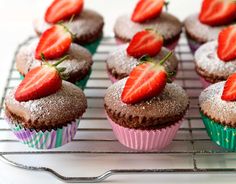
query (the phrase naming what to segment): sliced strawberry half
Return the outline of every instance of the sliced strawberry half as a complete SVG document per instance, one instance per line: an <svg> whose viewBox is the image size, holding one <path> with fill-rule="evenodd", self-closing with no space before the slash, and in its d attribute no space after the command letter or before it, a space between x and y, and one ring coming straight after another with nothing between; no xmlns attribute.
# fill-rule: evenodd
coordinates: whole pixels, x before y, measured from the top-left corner
<svg viewBox="0 0 236 184"><path fill-rule="evenodd" d="M73 37L69 30L64 26L62 25L54 25L43 33L39 41L38 45L36 49L35 56L36 59L41 59L41 55L43 54L44 55L46 59L55 59L60 57L64 55L69 49L73 39L71 38Z"/></svg>
<svg viewBox="0 0 236 184"><path fill-rule="evenodd" d="M215 26L222 25L232 22L236 17L236 4L235 0L204 0L202 6L201 11L199 17L199 19L203 24L207 24L211 26Z"/></svg>
<svg viewBox="0 0 236 184"><path fill-rule="evenodd" d="M45 64L41 66L35 68L28 72L24 79L20 84L17 89L15 93L15 99L18 101L26 101L38 99L47 96L56 92L61 88L62 84L62 79L60 72L64 72L65 68L58 68L57 70L56 66L58 65L66 59L68 57L64 57L55 64L53 65Z"/></svg>
<svg viewBox="0 0 236 184"><path fill-rule="evenodd" d="M155 31L151 30L143 30L145 31L138 32L132 39L127 49L127 51L128 55L138 58L142 57L144 55L148 55L152 57L157 55L160 51L163 45L163 37Z"/></svg>
<svg viewBox="0 0 236 184"><path fill-rule="evenodd" d="M74 15L76 15L80 14L83 8L84 2L83 0L54 0L52 4L50 5L45 14L45 21L49 23L54 24L60 21L65 20L70 18Z"/></svg>
<svg viewBox="0 0 236 184"><path fill-rule="evenodd" d="M129 104L133 104L139 102L143 100L149 99L160 94L163 90L165 87L167 81L168 75L163 65L166 60L172 55L171 51L160 63L156 64L152 63L154 62L149 62L139 65L133 69L128 78L121 96L121 100L125 103Z"/></svg>
<svg viewBox="0 0 236 184"><path fill-rule="evenodd" d="M221 97L222 100L229 101L236 101L236 73L228 77L227 82L226 80L222 96Z"/></svg>
<svg viewBox="0 0 236 184"><path fill-rule="evenodd" d="M137 4L132 15L131 20L135 22L140 22L140 23L157 17L161 14L163 6L164 6L165 1L163 0L140 0Z"/></svg>
<svg viewBox="0 0 236 184"><path fill-rule="evenodd" d="M218 38L218 47L217 51L218 57L222 60L226 62L231 61L235 59L236 59L236 26L229 26L221 31Z"/></svg>

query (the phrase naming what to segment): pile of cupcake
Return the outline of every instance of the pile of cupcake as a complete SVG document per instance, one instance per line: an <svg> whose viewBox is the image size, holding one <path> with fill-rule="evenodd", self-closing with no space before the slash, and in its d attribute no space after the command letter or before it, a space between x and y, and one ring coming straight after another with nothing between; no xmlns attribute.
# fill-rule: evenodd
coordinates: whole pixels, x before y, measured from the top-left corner
<svg viewBox="0 0 236 184"><path fill-rule="evenodd" d="M199 15L191 15L182 23L174 16L164 10L167 3L163 0L139 0L131 14L119 16L115 23L114 32L117 43L117 50L109 54L106 62L107 74L113 84L107 89L104 99L104 106L107 118L119 142L128 148L145 151L152 150L161 150L171 143L180 127L189 106L189 97L182 87L174 83L178 70L179 61L173 51L178 42L184 24L190 47L195 54L196 70L204 84L216 83L205 89L200 96L200 113L209 135L218 145L231 150L236 150L236 89L236 39L236 26L230 25L236 18L236 3L229 0L203 0L201 11ZM87 101L83 91L91 73L92 57L101 39L104 22L101 15L91 10L84 9L84 0L55 0L46 11L44 19L39 19L34 22L35 31L39 37L31 39L20 48L16 57L16 67L23 81L5 97L5 110L6 118L12 130L19 140L30 147L41 149L50 149L59 147L71 141L75 135L81 118L87 107Z"/></svg>

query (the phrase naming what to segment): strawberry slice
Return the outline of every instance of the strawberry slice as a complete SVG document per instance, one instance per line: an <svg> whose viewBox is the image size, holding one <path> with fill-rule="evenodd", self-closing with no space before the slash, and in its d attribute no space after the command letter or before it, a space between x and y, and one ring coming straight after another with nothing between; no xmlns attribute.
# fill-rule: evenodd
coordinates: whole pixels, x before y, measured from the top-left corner
<svg viewBox="0 0 236 184"><path fill-rule="evenodd" d="M145 31L138 32L132 39L127 49L127 51L128 55L138 58L142 57L144 55L148 55L152 57L157 55L160 51L163 45L163 37L159 34L156 32L152 30L143 30Z"/></svg>
<svg viewBox="0 0 236 184"><path fill-rule="evenodd" d="M28 72L24 79L20 84L17 89L15 93L15 99L20 102L25 101L33 100L41 98L47 96L56 92L61 88L62 84L62 79L60 72L64 72L65 68L56 68L56 66L60 64L62 62L67 59L67 56L66 56L53 65L49 65L48 63L41 66L35 68Z"/></svg>
<svg viewBox="0 0 236 184"><path fill-rule="evenodd" d="M236 17L236 2L233 0L204 0L202 6L201 11L199 17L199 19L203 24L207 24L211 26L217 26L226 24L232 22Z"/></svg>
<svg viewBox="0 0 236 184"><path fill-rule="evenodd" d="M45 14L45 21L49 23L54 24L60 21L65 20L70 18L74 15L76 15L80 14L83 8L84 2L83 0L54 0L52 4L50 5Z"/></svg>
<svg viewBox="0 0 236 184"><path fill-rule="evenodd" d="M226 80L222 96L221 97L222 100L229 101L235 101L236 99L236 73L228 77L227 82Z"/></svg>
<svg viewBox="0 0 236 184"><path fill-rule="evenodd" d="M55 59L60 57L66 53L69 49L73 39L71 38L73 37L69 30L64 26L62 25L54 25L43 33L39 41L38 45L36 49L35 56L36 59L41 59L41 55L43 54L44 55L46 59Z"/></svg>
<svg viewBox="0 0 236 184"><path fill-rule="evenodd" d="M164 0L140 0L137 4L132 15L131 20L135 22L139 22L141 23L148 20L158 17L161 13L165 2Z"/></svg>
<svg viewBox="0 0 236 184"><path fill-rule="evenodd" d="M154 64L153 62L149 62L139 65L133 69L128 78L121 96L121 100L125 103L129 104L133 104L139 102L143 100L149 99L160 94L162 92L165 87L167 81L168 75L163 65L166 60L172 55L172 52L171 52L163 58L158 64Z"/></svg>
<svg viewBox="0 0 236 184"><path fill-rule="evenodd" d="M224 29L219 33L218 40L218 47L217 51L218 57L222 60L226 62L231 61L235 59L236 59L236 26L230 26Z"/></svg>

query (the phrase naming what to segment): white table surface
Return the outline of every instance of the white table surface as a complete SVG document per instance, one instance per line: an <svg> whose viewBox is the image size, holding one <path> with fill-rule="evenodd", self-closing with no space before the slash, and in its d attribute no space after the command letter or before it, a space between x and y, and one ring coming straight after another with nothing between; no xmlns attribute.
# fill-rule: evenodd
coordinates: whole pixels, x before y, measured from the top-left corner
<svg viewBox="0 0 236 184"><path fill-rule="evenodd" d="M46 0L0 0L0 54L1 58L0 63L0 97L2 96L9 69L16 46L30 35L34 35L32 24L32 20L44 12L45 8L52 1ZM144 175L114 176L111 178L112 183L163 183L167 184L176 183L186 184L205 183L213 184L224 183L235 183L235 175L227 174L212 175L208 174L198 175L200 174L191 175L193 174L182 174L180 175ZM104 15L106 24L105 29L105 35L112 35L112 30L116 17L121 14L127 12L131 12L136 1L137 0L86 0L86 7L90 7L98 11ZM0 184L31 183L51 183L61 183L56 179L47 173L39 172L31 172L12 167L1 162L0 163ZM201 0L171 0L170 11L182 20L189 14L199 11Z"/></svg>

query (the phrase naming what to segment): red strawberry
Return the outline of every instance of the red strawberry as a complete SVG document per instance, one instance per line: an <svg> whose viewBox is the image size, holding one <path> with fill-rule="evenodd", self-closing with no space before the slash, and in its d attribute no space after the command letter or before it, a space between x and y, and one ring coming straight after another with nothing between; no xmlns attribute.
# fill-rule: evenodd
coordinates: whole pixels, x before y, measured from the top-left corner
<svg viewBox="0 0 236 184"><path fill-rule="evenodd" d="M236 73L228 77L227 82L226 80L222 96L221 97L222 100L229 101L236 101Z"/></svg>
<svg viewBox="0 0 236 184"><path fill-rule="evenodd" d="M126 82L124 89L122 93L121 98L123 102L129 104L133 104L141 101L147 99L151 98L158 95L162 92L165 87L167 80L168 74L165 69L164 66L162 66L165 61L172 55L171 51L166 57L157 64L151 63L153 62L148 62L140 65L134 68L130 74Z"/></svg>
<svg viewBox="0 0 236 184"><path fill-rule="evenodd" d="M142 57L144 55L148 55L152 57L157 55L160 51L163 45L163 37L159 34L156 32L152 30L143 30L145 31L138 32L132 39L127 49L127 51L128 55L138 58Z"/></svg>
<svg viewBox="0 0 236 184"><path fill-rule="evenodd" d="M236 26L229 26L221 31L218 38L218 47L217 51L218 57L222 60L226 62L228 61L232 61L232 60L236 59Z"/></svg>
<svg viewBox="0 0 236 184"><path fill-rule="evenodd" d="M58 68L57 70L56 66L58 65L66 59L67 59L67 56L66 56L53 65L46 64L35 68L28 72L24 79L20 84L15 93L15 99L18 101L27 101L41 98L49 95L54 93L60 89L62 84L62 80L61 77L60 72L64 72L65 68Z"/></svg>
<svg viewBox="0 0 236 184"><path fill-rule="evenodd" d="M77 15L80 14L83 8L84 1L82 0L54 0L52 4L50 5L45 14L45 21L49 23L54 24L58 22L69 18L73 16L73 15Z"/></svg>
<svg viewBox="0 0 236 184"><path fill-rule="evenodd" d="M44 55L46 59L53 59L58 58L65 54L69 49L73 39L72 40L72 35L68 29L65 26L61 25L55 25L44 32L41 37L37 47L36 49L35 56L36 59L41 59L41 55L43 54Z"/></svg>
<svg viewBox="0 0 236 184"><path fill-rule="evenodd" d="M137 4L131 18L132 21L137 22L143 22L157 17L161 14L163 6L164 6L165 1L163 0L140 0Z"/></svg>
<svg viewBox="0 0 236 184"><path fill-rule="evenodd" d="M222 25L232 22L236 17L236 2L233 0L204 0L202 6L201 11L199 17L199 19L202 23L207 24L211 26L215 26Z"/></svg>

